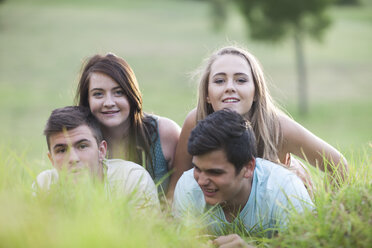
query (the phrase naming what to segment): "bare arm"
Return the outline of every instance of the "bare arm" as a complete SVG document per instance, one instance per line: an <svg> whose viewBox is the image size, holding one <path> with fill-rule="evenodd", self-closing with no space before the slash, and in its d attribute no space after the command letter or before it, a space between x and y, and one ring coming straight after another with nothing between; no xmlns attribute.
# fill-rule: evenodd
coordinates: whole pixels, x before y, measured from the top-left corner
<svg viewBox="0 0 372 248"><path fill-rule="evenodd" d="M167 198L172 200L173 196L174 190L178 180L181 176L183 172L187 170L192 168L192 156L188 153L187 148L188 141L191 131L196 125L196 109L193 109L187 116L183 125L180 136L177 146L175 155L174 166L173 168L174 170L173 174L171 175L170 182L168 187Z"/></svg>
<svg viewBox="0 0 372 248"><path fill-rule="evenodd" d="M281 149L279 152L279 156L282 161L287 153L291 153L307 161L315 167L319 167L323 172L326 168L329 174L333 174L333 166L334 164L343 180L347 174L348 168L346 159L333 147L306 129L294 120L283 114L278 117L283 131L283 144Z"/></svg>
<svg viewBox="0 0 372 248"><path fill-rule="evenodd" d="M164 157L168 163L168 168L170 171L173 167L174 160L175 154L176 149L180 134L181 129L178 124L171 120L167 118L161 117L159 117L158 126L159 124L159 135L162 149L164 156Z"/></svg>
<svg viewBox="0 0 372 248"><path fill-rule="evenodd" d="M181 129L178 124L171 120L166 118L160 117L158 122L159 128L159 135L162 149L165 160L167 161L168 169L170 172L173 168L176 149L180 134Z"/></svg>

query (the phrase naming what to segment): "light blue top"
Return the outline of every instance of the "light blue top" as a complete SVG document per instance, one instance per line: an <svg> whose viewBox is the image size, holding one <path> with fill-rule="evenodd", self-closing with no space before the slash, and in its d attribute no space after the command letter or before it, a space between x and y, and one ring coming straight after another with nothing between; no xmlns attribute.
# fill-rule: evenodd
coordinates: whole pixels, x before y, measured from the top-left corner
<svg viewBox="0 0 372 248"><path fill-rule="evenodd" d="M269 228L284 227L289 216L289 210L295 209L301 213L305 207L313 209L313 204L308 193L301 180L293 173L279 165L263 159L257 158L254 173L251 192L248 200L237 218L230 223L226 219L223 210L219 205L213 206L207 205L204 199L203 193L193 176L193 169L184 172L177 184L174 195L173 208L174 215L178 218L183 217L190 213L195 216L204 218L209 229L216 235L221 235L224 230L236 227L238 223L243 224L247 232L251 232L265 230Z"/></svg>

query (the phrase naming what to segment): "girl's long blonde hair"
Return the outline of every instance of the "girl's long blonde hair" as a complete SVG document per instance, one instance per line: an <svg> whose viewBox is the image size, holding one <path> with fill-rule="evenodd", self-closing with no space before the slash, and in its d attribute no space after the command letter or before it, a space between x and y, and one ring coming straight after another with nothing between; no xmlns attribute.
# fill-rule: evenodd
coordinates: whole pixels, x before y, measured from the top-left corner
<svg viewBox="0 0 372 248"><path fill-rule="evenodd" d="M279 163L278 150L282 144L282 132L278 118L280 111L274 104L272 99L269 93L261 66L255 57L245 50L234 46L229 46L219 49L206 60L204 68L202 71L198 91L197 116L197 121L203 119L208 115L214 112L212 105L207 102L209 77L210 76L211 66L220 56L227 55L236 55L245 59L251 67L255 89L254 100L251 108L246 117L251 123L256 137L256 141L258 156Z"/></svg>

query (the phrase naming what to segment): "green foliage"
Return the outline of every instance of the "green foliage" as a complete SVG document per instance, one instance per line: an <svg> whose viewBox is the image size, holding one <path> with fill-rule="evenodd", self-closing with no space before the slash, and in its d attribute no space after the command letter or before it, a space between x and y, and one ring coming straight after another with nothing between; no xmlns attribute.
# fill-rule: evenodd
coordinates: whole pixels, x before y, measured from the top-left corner
<svg viewBox="0 0 372 248"><path fill-rule="evenodd" d="M266 1L254 0L250 1L238 0L236 2L240 11L245 19L249 27L252 38L263 40L269 40L276 41L284 38L286 33L294 32L304 34L308 33L313 37L319 39L324 31L330 24L330 19L325 13L326 8L331 4L333 0L288 0L280 1L270 0Z"/></svg>
<svg viewBox="0 0 372 248"><path fill-rule="evenodd" d="M196 228L179 228L176 222L165 214L161 214L155 210L136 209L127 198L108 198L103 184L91 181L89 177L82 178L78 181L66 181L61 178L58 184L54 185L50 192L40 192L34 196L31 184L35 177L35 165L27 164L24 160L13 153L0 149L1 156L0 167L0 247L186 247L206 247L201 241L194 238L198 233Z"/></svg>
<svg viewBox="0 0 372 248"><path fill-rule="evenodd" d="M335 4L340 5L349 5L356 6L361 4L361 1L359 0L336 0L335 3Z"/></svg>
<svg viewBox="0 0 372 248"><path fill-rule="evenodd" d="M270 241L272 246L289 247L369 247L372 242L371 231L372 233L372 214L370 210L372 207L372 164L371 147L365 149L365 155L358 157L354 157L349 163L349 176L343 184L339 185L334 185L329 182L327 178L320 175L313 175L314 185L317 186L314 196L314 200L316 207L316 211L312 212L306 212L299 215L294 214L290 224L286 230L280 233L278 237Z"/></svg>
<svg viewBox="0 0 372 248"><path fill-rule="evenodd" d="M77 181L62 181L58 184L48 193L41 192L35 196L31 187L38 170L38 165L27 163L25 157L3 147L0 150L0 223L0 242L2 247L190 247L210 247L208 240L215 238L206 233L201 222L203 217L196 219L191 218L185 219L181 225L171 218L168 214L136 209L127 198L116 199L108 198L103 184L92 181L87 177ZM313 170L312 175L313 181L316 186L314 197L315 211L306 211L300 214L293 213L289 226L272 239L268 239L264 233L248 233L238 225L225 230L225 234L234 232L243 236L246 241L259 247L368 247L372 240L370 235L371 231L372 217L370 209L372 208L372 158L371 154L372 146L364 150L364 155L352 157L349 161L349 176L344 183L337 185L330 183L327 177L317 170Z"/></svg>
<svg viewBox="0 0 372 248"><path fill-rule="evenodd" d="M220 30L221 30L224 25L225 20L226 22L227 17L226 4L225 0L209 0L212 1L211 15L213 19L213 22L215 26L215 29Z"/></svg>
<svg viewBox="0 0 372 248"><path fill-rule="evenodd" d="M308 34L312 37L319 40L328 26L332 23L325 11L335 0L298 0L288 0L280 1L270 0L266 1L254 0L247 1L243 0L225 1L227 0L208 0L211 4L212 16L214 23L217 28L221 28L227 17L228 8L230 3L235 4L245 21L250 35L253 39L268 41L278 41L284 38L289 34L293 33Z"/></svg>

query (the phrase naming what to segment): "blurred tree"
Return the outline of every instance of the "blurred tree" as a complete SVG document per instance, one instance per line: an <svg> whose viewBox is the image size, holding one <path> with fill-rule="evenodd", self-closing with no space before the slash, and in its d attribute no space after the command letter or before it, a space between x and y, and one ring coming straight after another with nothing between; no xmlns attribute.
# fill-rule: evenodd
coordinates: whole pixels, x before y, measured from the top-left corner
<svg viewBox="0 0 372 248"><path fill-rule="evenodd" d="M213 19L225 20L228 3L235 4L242 15L249 29L250 35L253 39L274 42L281 41L289 36L293 38L296 57L296 61L298 78L299 110L300 114L306 114L308 110L307 78L305 62L305 56L303 47L304 39L308 36L320 41L326 29L331 23L329 18L326 14L326 10L330 5L334 3L334 0L240 0L205 0L211 3L216 17Z"/></svg>
<svg viewBox="0 0 372 248"><path fill-rule="evenodd" d="M340 5L351 5L356 6L361 5L361 1L359 0L336 0L335 3L335 4Z"/></svg>

